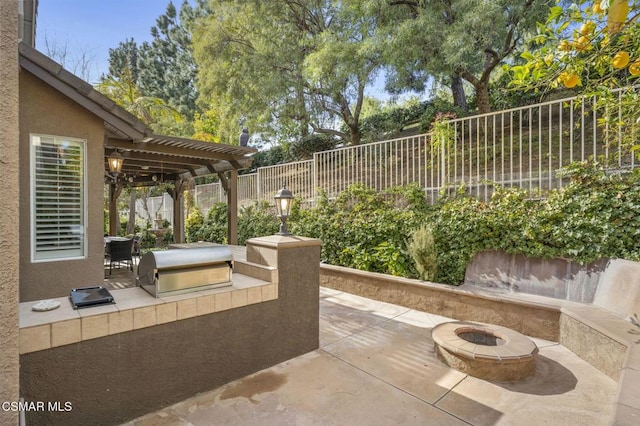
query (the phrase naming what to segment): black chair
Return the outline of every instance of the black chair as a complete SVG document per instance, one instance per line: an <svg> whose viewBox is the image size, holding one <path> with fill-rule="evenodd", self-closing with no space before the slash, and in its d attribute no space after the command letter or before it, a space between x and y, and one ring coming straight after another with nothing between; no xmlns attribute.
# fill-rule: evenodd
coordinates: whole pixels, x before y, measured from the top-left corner
<svg viewBox="0 0 640 426"><path fill-rule="evenodd" d="M112 267L114 263L119 265L123 263L128 265L133 273L133 263L132 254L134 239L127 239L125 240L113 240L107 243L105 256L109 261L109 275L111 275Z"/></svg>

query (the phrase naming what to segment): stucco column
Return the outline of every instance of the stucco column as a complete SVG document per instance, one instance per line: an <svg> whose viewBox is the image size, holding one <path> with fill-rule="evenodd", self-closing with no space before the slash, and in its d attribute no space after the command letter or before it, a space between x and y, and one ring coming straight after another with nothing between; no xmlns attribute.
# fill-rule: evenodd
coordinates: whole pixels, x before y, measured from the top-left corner
<svg viewBox="0 0 640 426"><path fill-rule="evenodd" d="M303 331L298 334L288 333L287 338L287 346L303 345L308 352L319 348L319 297L321 240L306 237L274 235L249 239L246 243L246 254L247 262L277 268L277 289L281 312L279 316L283 317L293 312L303 311L302 315L298 314L294 315L289 325L290 329L298 329Z"/></svg>
<svg viewBox="0 0 640 426"><path fill-rule="evenodd" d="M0 68L0 116L3 124L0 128L0 180L3 184L3 201L0 215L0 297L0 402L18 401L19 395L19 324L18 320L19 292L19 164L19 123L18 119L19 111L18 22L18 2L14 0L1 0L0 5ZM18 421L18 413L0 410L0 425L15 425Z"/></svg>
<svg viewBox="0 0 640 426"><path fill-rule="evenodd" d="M288 236L276 235L252 238L246 241L246 254L247 262L254 263L279 269L288 266L292 266L294 270L300 270L303 274L307 272L310 278L315 282L315 273L319 276L320 252L321 240L293 235ZM309 259L304 256L300 257L305 248L312 248ZM317 281L319 287L319 277Z"/></svg>

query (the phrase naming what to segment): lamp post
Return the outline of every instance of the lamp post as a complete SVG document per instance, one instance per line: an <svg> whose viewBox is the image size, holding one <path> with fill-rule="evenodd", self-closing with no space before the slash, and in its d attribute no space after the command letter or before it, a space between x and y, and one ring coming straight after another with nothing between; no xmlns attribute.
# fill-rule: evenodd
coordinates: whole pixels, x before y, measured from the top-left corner
<svg viewBox="0 0 640 426"><path fill-rule="evenodd" d="M276 202L277 216L281 220L280 230L277 235L281 235L285 236L292 235L288 231L286 222L288 218L290 213L293 196L292 192L288 188L287 190L286 185L278 191L274 197Z"/></svg>
<svg viewBox="0 0 640 426"><path fill-rule="evenodd" d="M121 154L117 151L114 151L108 158L109 171L115 176L117 177L117 175L121 172L124 159Z"/></svg>

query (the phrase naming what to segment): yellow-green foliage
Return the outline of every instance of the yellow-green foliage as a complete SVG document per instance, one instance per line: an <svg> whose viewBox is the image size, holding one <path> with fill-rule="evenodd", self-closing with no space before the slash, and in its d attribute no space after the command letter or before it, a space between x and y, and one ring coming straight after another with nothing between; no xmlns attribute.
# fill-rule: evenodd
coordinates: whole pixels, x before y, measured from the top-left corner
<svg viewBox="0 0 640 426"><path fill-rule="evenodd" d="M426 281L434 281L437 271L437 256L432 226L428 224L424 224L412 233L411 237L407 244L407 249L414 261L420 278Z"/></svg>

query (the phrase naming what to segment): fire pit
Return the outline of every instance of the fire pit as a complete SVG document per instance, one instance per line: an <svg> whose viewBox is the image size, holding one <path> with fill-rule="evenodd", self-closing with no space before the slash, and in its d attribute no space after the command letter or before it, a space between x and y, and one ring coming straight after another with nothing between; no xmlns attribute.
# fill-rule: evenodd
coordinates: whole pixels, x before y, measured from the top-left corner
<svg viewBox="0 0 640 426"><path fill-rule="evenodd" d="M535 370L535 359L538 349L534 342L527 337L513 330L500 326L468 322L446 322L435 327L432 331L432 337L438 358L451 367L475 377L489 380L506 381L520 381L532 375Z"/></svg>

